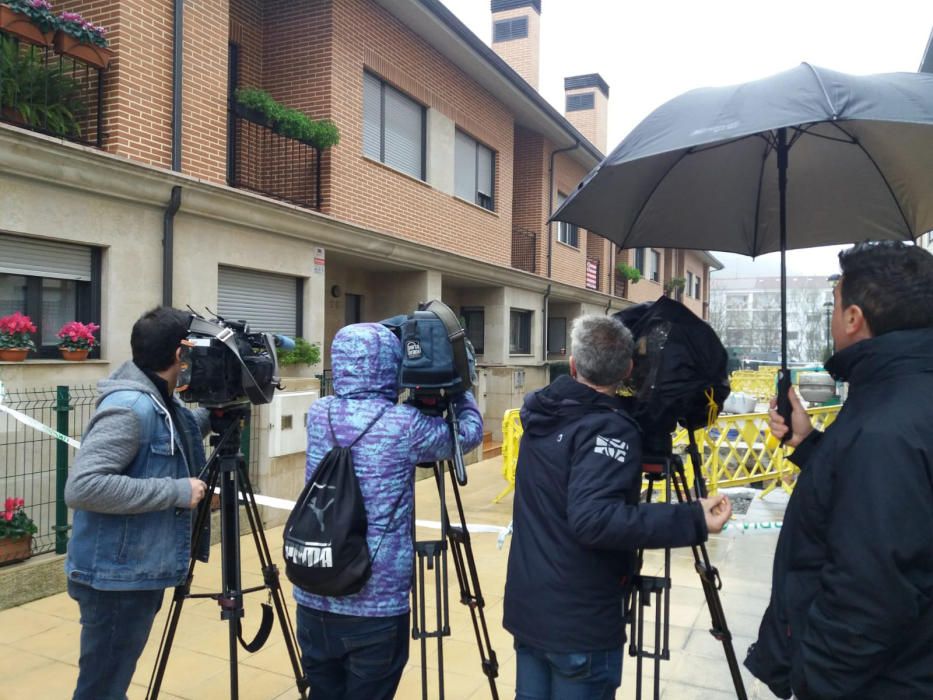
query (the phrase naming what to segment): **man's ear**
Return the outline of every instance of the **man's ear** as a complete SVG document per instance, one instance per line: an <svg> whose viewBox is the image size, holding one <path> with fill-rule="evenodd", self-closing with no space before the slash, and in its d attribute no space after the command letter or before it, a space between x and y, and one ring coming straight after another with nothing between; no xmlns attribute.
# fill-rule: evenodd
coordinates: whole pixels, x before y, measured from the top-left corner
<svg viewBox="0 0 933 700"><path fill-rule="evenodd" d="M569 373L572 378L576 379L577 375L575 360L572 354L569 357Z"/></svg>
<svg viewBox="0 0 933 700"><path fill-rule="evenodd" d="M872 333L864 314L860 306L854 304L845 308L843 312L844 330L847 336L854 340L860 340L872 337Z"/></svg>
<svg viewBox="0 0 933 700"><path fill-rule="evenodd" d="M628 379L631 375L633 368L634 363L632 359L630 359L628 363L628 366L624 374L623 379Z"/></svg>

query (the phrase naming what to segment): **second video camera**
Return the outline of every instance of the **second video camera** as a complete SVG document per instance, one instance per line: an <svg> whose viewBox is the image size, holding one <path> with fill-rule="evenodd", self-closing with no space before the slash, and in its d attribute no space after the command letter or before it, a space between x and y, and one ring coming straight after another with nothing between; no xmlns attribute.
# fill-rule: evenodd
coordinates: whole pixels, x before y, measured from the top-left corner
<svg viewBox="0 0 933 700"><path fill-rule="evenodd" d="M271 402L275 390L281 388L275 346L288 346L290 339L269 333L250 333L248 322L228 320L220 317L210 320L192 313L189 324L189 335L183 342L182 368L178 383L182 398L185 402L195 402L205 407L218 408L247 403L264 404Z"/></svg>

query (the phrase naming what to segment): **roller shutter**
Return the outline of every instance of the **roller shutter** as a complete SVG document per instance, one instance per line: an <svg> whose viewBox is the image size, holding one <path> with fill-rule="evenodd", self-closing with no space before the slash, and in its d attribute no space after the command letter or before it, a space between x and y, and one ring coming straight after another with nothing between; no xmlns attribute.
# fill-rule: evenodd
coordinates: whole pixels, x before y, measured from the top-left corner
<svg viewBox="0 0 933 700"><path fill-rule="evenodd" d="M251 332L271 332L295 337L298 333L298 298L300 279L295 277L222 266L219 268L218 291L218 313L225 318L248 321Z"/></svg>

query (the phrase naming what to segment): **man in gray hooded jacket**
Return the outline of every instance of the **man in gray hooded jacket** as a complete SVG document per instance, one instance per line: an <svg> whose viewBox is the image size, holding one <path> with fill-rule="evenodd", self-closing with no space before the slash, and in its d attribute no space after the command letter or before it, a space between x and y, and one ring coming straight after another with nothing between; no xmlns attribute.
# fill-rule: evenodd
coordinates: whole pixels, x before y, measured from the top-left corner
<svg viewBox="0 0 933 700"><path fill-rule="evenodd" d="M173 396L180 367L180 343L187 336L188 314L170 307L157 307L139 318L131 331L132 358L99 384L98 408L87 428L65 488L66 503L75 510L65 569L69 594L79 603L81 626L79 676L73 700L123 700L167 587L177 586L186 576L191 554L191 528L196 505L205 497L206 483L195 477L205 464L201 429L193 413Z"/></svg>

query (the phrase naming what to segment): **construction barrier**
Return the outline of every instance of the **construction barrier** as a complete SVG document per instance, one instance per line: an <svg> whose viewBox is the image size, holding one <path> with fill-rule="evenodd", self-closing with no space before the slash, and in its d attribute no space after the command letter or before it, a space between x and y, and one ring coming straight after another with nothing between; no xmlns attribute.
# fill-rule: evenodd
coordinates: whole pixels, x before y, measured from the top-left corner
<svg viewBox="0 0 933 700"><path fill-rule="evenodd" d="M742 393L754 396L758 401L767 401L775 395L777 367L762 367L757 370L734 370L729 379L730 386L733 393Z"/></svg>
<svg viewBox="0 0 933 700"><path fill-rule="evenodd" d="M762 496L779 487L790 493L793 489L799 469L787 459L794 449L782 446L770 432L766 412L734 415L721 415L712 427L695 430L694 434L701 460L701 470L710 494L722 488L739 486L762 485ZM508 485L496 498L496 503L513 490L522 428L518 409L511 409L503 415L503 476ZM807 409L814 427L823 431L835 420L841 407L836 405ZM681 429L674 434L674 452L682 453L688 485L692 489L694 474L692 462L686 451L689 437L686 430ZM655 483L653 500L664 500L664 483Z"/></svg>

